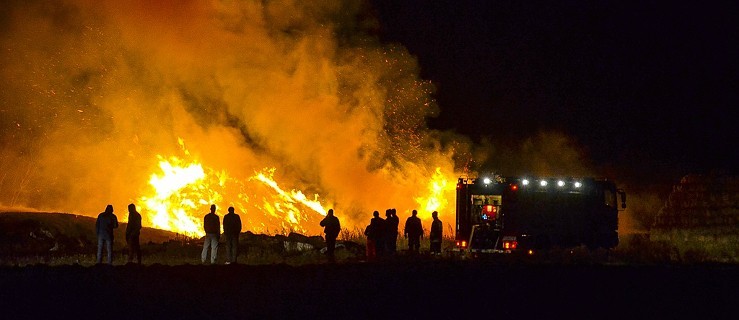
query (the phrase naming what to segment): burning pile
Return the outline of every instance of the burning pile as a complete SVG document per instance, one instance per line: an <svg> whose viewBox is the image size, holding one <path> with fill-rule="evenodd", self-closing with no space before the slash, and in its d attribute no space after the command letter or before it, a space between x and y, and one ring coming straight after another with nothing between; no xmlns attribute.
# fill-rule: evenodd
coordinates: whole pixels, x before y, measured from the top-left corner
<svg viewBox="0 0 739 320"><path fill-rule="evenodd" d="M257 232L295 231L319 234L318 221L328 208L334 208L344 227L365 226L372 211L396 208L401 218L415 208L427 224L434 209L448 225L454 220L452 204L456 177L455 154L470 154L465 140L427 129L426 119L438 113L431 82L420 79L417 61L403 47L383 44L375 37L377 24L363 1L250 1L206 2L65 0L48 2L11 2L3 8L0 36L0 77L4 84L0 96L0 205L96 216L109 202L120 212L130 202L138 205L147 225L188 234L201 235L201 220L211 202L224 210L231 205L244 216L245 228ZM558 144L544 143L560 154L565 138ZM526 155L523 159L550 159Z"/></svg>
<svg viewBox="0 0 739 320"><path fill-rule="evenodd" d="M262 233L278 232L283 233L290 231L313 234L317 234L321 232L318 223L327 212L316 193L311 200L301 190L284 191L274 179L276 168L265 168L246 180L240 180L229 176L227 172L214 170L196 161L188 161L175 157L165 158L158 155L160 172L152 174L149 182L151 195L143 196L135 202L142 204L141 210L145 216L144 220L149 222L153 227L177 232L192 236L203 236L202 221L203 209L215 204L221 208L232 206L244 216L246 230ZM429 178L427 195L414 198L422 211L428 213L446 207L449 200L445 198L449 190L450 183L438 167L434 174ZM190 154L184 147L184 142L179 140L185 154Z"/></svg>
<svg viewBox="0 0 739 320"><path fill-rule="evenodd" d="M216 171L197 162L187 162L175 157L167 159L160 157L161 174L153 173L149 182L153 192L152 196L142 196L137 202L143 204L142 211L153 227L174 231L191 236L203 236L202 223L203 209L215 204L221 208L232 206L245 217L244 222L246 229L262 233L273 231L291 231L317 233L318 215L325 215L326 211L318 200L318 194L311 201L299 189L288 192L281 189L273 177L276 168L267 168L245 181L238 180L231 177L224 171Z"/></svg>
<svg viewBox="0 0 739 320"><path fill-rule="evenodd" d="M346 228L366 224L372 211L396 207L401 215L415 209L426 220L435 209L450 223L453 219L448 204L453 200L454 150L440 143L438 135L426 128L426 118L437 113L431 82L420 79L416 61L404 48L380 43L373 35L375 24L360 1L285 2L239 1L227 2L152 2L148 1L98 2L72 0L53 2L14 2L5 7L0 35L2 80L6 84L0 94L0 203L6 206L68 212L96 216L109 202L123 219L127 203L137 204L146 225L193 235L202 235L202 217L212 202L223 213L231 205L243 216L246 230L274 233L288 231L319 234L318 222L328 208L334 208Z"/></svg>

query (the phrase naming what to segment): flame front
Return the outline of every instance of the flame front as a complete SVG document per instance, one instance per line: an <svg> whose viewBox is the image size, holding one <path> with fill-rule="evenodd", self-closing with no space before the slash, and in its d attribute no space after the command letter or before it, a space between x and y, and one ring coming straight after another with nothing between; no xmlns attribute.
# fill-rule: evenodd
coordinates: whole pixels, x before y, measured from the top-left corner
<svg viewBox="0 0 739 320"><path fill-rule="evenodd" d="M162 172L161 176L153 173L149 182L155 191L151 197L142 197L140 201L146 206L143 211L147 214L153 227L177 232L192 236L204 234L198 217L195 213L203 206L221 201L222 197L208 185L205 172L201 164L197 163L182 164L182 160L173 157L168 160L160 157L159 167Z"/></svg>
<svg viewBox="0 0 739 320"><path fill-rule="evenodd" d="M322 216L326 214L326 210L318 199L316 194L312 200L307 198L301 190L284 191L274 179L276 168L265 168L250 178L243 181L232 178L224 171L217 171L207 167L196 161L187 162L177 157L166 158L159 156L159 173L152 174L149 183L152 190L151 195L141 197L138 202L143 203L142 213L147 217L152 227L168 230L191 236L203 236L202 217L208 212L210 204L216 204L218 209L233 206L237 212L242 215L246 229L258 232L283 231L292 231L307 232L311 230L310 223L318 215ZM217 214L224 214L223 210Z"/></svg>
<svg viewBox="0 0 739 320"><path fill-rule="evenodd" d="M203 236L202 218L208 211L210 204L215 204L221 209L232 205L241 216L246 230L265 233L290 231L318 233L317 221L328 212L316 193L311 200L300 190L294 189L287 191L282 188L275 179L276 168L265 168L244 180L234 179L224 171L217 171L207 167L196 161L189 162L177 157L159 157L159 172L151 175L149 182L151 189L150 195L142 196L138 202L143 204L142 212L153 227L172 231L191 236ZM429 218L431 212L446 209L454 186L449 183L449 179L438 166L429 179L425 190L419 190L420 196L414 198L419 210L419 216L424 220ZM217 214L222 215L225 210L220 210Z"/></svg>

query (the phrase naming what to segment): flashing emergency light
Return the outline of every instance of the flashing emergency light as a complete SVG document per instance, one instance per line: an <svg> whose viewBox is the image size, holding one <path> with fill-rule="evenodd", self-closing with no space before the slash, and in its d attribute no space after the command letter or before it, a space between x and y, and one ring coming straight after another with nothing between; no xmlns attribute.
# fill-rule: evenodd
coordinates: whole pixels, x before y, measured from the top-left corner
<svg viewBox="0 0 739 320"><path fill-rule="evenodd" d="M517 247L517 241L503 241L503 248L506 249L516 249Z"/></svg>
<svg viewBox="0 0 739 320"><path fill-rule="evenodd" d="M487 213L495 213L497 212L497 208L493 205L492 205L489 204L484 206L484 211Z"/></svg>
<svg viewBox="0 0 739 320"><path fill-rule="evenodd" d="M482 206L483 215L482 213L483 219L497 219L497 213L498 209L496 206L489 204Z"/></svg>

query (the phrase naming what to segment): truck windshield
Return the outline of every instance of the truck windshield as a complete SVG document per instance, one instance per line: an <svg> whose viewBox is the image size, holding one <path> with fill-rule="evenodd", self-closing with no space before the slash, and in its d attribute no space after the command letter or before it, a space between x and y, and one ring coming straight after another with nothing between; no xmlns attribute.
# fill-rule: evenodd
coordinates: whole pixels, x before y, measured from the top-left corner
<svg viewBox="0 0 739 320"><path fill-rule="evenodd" d="M502 204L502 195L472 195L472 224L479 224L493 222L499 218L500 211L500 207Z"/></svg>

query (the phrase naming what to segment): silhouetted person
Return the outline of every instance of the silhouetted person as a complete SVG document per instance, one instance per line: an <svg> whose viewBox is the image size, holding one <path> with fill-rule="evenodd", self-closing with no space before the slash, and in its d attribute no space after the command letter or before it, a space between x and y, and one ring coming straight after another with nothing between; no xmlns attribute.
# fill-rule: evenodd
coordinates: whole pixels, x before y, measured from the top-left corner
<svg viewBox="0 0 739 320"><path fill-rule="evenodd" d="M242 223L240 218L238 214L235 214L233 206L228 208L228 213L224 215L223 224L224 234L226 242L227 258L226 264L237 263L238 252L239 242L239 236L241 232L242 228Z"/></svg>
<svg viewBox="0 0 739 320"><path fill-rule="evenodd" d="M441 254L442 235L443 231L443 226L442 222L438 217L438 212L433 210L432 214L433 222L432 222L429 236L430 242L430 252L433 254Z"/></svg>
<svg viewBox="0 0 739 320"><path fill-rule="evenodd" d="M382 249L382 239L385 233L385 221L379 217L379 211L373 211L373 217L365 230L365 236L367 236L367 248L366 252L368 260L373 260L377 257L378 253L378 248Z"/></svg>
<svg viewBox="0 0 739 320"><path fill-rule="evenodd" d="M128 258L128 263L132 262L134 257L136 258L136 263L141 264L141 253L139 237L142 226L141 219L142 221L141 215L137 212L134 204L128 204L128 221L125 233L129 253Z"/></svg>
<svg viewBox="0 0 739 320"><path fill-rule="evenodd" d="M396 209L388 209L386 212L386 236L385 245L388 255L394 255L397 250L397 240L398 232L399 220L396 214Z"/></svg>
<svg viewBox="0 0 739 320"><path fill-rule="evenodd" d="M210 249L210 258L211 264L215 264L217 257L220 233L220 218L215 213L216 207L213 203L210 208L210 213L206 214L204 218L204 229L205 233L203 249L201 256L201 260L203 264L207 261L209 247Z"/></svg>
<svg viewBox="0 0 739 320"><path fill-rule="evenodd" d="M329 260L333 261L336 241L341 229L339 220L336 216L335 218L333 209L329 209L325 218L320 222L320 226L324 227L325 239L327 249L326 250L326 254Z"/></svg>
<svg viewBox="0 0 739 320"><path fill-rule="evenodd" d="M405 224L404 233L405 236L408 240L408 248L411 253L418 253L420 248L420 240L423 236L423 229L420 218L417 217L417 210L412 210L412 216L407 219Z"/></svg>
<svg viewBox="0 0 739 320"><path fill-rule="evenodd" d="M112 265L112 250L114 238L113 228L114 229L118 227L117 217L113 214L113 205L107 205L105 211L99 214L96 221L96 232L98 241L97 256L97 264L101 263L102 259L102 255L103 245L105 245L107 252L107 263Z"/></svg>

